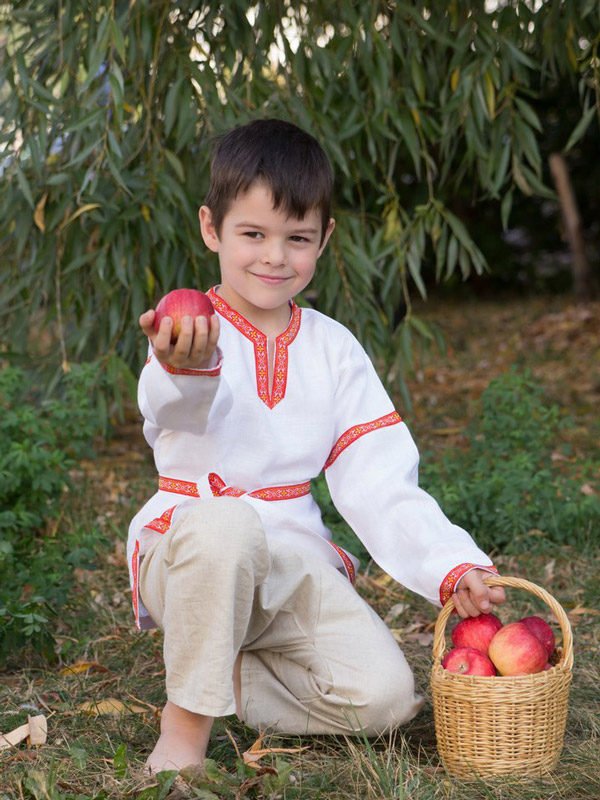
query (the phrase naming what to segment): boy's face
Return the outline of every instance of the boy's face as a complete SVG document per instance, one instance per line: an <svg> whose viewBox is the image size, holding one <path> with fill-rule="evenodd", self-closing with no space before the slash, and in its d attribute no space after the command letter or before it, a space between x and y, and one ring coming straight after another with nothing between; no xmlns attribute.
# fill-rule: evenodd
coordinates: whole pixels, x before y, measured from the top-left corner
<svg viewBox="0 0 600 800"><path fill-rule="evenodd" d="M203 206L199 215L203 239L208 248L219 255L221 278L219 293L233 308L251 321L257 318L268 321L268 317L289 319L289 301L308 285L314 274L318 258L321 254L334 227L334 220L330 221L322 241L321 217L317 209L310 210L302 220L288 216L281 210L274 210L272 196L268 186L257 182L246 192L237 196L223 219L220 235L215 231L209 207Z"/></svg>

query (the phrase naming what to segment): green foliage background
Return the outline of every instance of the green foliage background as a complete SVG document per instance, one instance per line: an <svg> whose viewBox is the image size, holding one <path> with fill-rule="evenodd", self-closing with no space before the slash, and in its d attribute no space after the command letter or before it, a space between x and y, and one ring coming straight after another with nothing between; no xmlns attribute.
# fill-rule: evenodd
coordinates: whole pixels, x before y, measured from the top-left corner
<svg viewBox="0 0 600 800"><path fill-rule="evenodd" d="M0 666L20 662L23 649L42 653L49 659L55 654L53 632L56 615L67 603L74 580L74 568L91 566L103 540L96 526L83 523L72 525L64 509L65 495L72 483L70 473L78 459L91 456L94 436L98 431L98 420L92 391L97 382L96 370L89 365L76 366L61 379L52 400L44 400L31 374L12 366L0 370Z"/></svg>
<svg viewBox="0 0 600 800"><path fill-rule="evenodd" d="M543 389L529 373L513 369L492 380L481 395L481 416L466 428L467 448L448 448L435 460L424 458L425 463L421 470L421 484L434 495L453 522L469 530L484 549L494 552L520 553L551 550L555 544L569 545L584 550L586 546L594 547L600 515L600 499L597 494L582 495L581 488L586 481L594 481L598 451L592 447L589 459L580 459L567 470L552 458L554 451L571 456L571 447L560 437L575 424L558 405L548 401Z"/></svg>
<svg viewBox="0 0 600 800"><path fill-rule="evenodd" d="M402 370L410 363L413 336L433 336L411 308L413 293L425 296L429 283L483 271L486 266L474 226L464 224L464 207L490 200L505 226L516 196L553 196L545 184L540 145L544 132L535 102L559 84L568 87L579 121L558 146L568 149L597 131L600 7L595 0L500 1L494 11L480 0L357 2L175 2L171 0L17 1L0 5L0 271L0 338L10 359L37 356L39 364L56 371L69 360L96 360L114 370L139 367L145 346L136 329L135 318L165 291L184 284L206 288L217 279L217 264L200 247L196 214L206 189L209 146L214 135L256 116L279 116L302 125L322 141L337 171L337 231L306 300L350 326L382 365L385 378L402 383Z"/></svg>

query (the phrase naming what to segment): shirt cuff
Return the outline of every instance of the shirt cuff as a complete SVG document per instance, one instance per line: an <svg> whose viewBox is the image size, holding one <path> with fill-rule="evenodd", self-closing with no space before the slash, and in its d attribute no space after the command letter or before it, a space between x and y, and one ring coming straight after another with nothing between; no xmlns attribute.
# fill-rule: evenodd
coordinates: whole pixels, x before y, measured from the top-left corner
<svg viewBox="0 0 600 800"><path fill-rule="evenodd" d="M218 348L212 356L211 363L208 367L200 369L184 368L178 368L167 364L161 363L161 365L165 371L172 375L198 376L205 377L218 377L220 374L223 362L223 354Z"/></svg>
<svg viewBox="0 0 600 800"><path fill-rule="evenodd" d="M460 581L467 573L475 569L479 569L494 574L498 574L498 570L493 566L485 566L469 563L465 563L459 565L451 570L444 578L440 586L439 595L441 604L443 607L454 592L455 592Z"/></svg>

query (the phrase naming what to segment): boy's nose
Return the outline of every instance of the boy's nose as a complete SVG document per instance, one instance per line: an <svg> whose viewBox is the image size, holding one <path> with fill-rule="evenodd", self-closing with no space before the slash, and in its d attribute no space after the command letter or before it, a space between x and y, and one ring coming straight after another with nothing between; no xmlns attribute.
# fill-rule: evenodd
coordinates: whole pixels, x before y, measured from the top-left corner
<svg viewBox="0 0 600 800"><path fill-rule="evenodd" d="M283 247L276 244L271 244L270 246L266 247L261 258L263 264L273 266L280 266L285 264L285 251Z"/></svg>

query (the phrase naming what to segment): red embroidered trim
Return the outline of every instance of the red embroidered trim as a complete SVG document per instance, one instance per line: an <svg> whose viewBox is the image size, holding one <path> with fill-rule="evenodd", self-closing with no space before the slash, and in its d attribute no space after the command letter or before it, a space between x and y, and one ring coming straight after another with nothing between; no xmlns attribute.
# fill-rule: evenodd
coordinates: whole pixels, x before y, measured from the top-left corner
<svg viewBox="0 0 600 800"><path fill-rule="evenodd" d="M471 563L465 563L459 565L451 570L445 577L441 583L439 595L443 607L453 593L458 582L466 573L473 569L480 569L497 574L497 569L492 566L483 566Z"/></svg>
<svg viewBox="0 0 600 800"><path fill-rule="evenodd" d="M271 408L279 402L285 395L287 383L288 369L288 349L290 345L296 337L300 328L301 318L301 309L293 303L291 317L289 326L281 335L276 338L275 346L274 371L272 390L270 401Z"/></svg>
<svg viewBox="0 0 600 800"><path fill-rule="evenodd" d="M199 495L196 483L160 476L158 482L158 486L159 490L185 495L192 497L199 497Z"/></svg>
<svg viewBox="0 0 600 800"><path fill-rule="evenodd" d="M140 628L139 617L139 549L140 545L139 541L136 541L135 548L132 557L132 603L136 626Z"/></svg>
<svg viewBox="0 0 600 800"><path fill-rule="evenodd" d="M228 487L224 480L216 473L209 473L208 478L209 485L212 493L215 497L224 496L231 496L238 497L244 494L244 490L234 487Z"/></svg>
<svg viewBox="0 0 600 800"><path fill-rule="evenodd" d="M300 483L300 484L260 489L250 492L248 496L268 501L274 501L291 499L295 499L310 494L310 482Z"/></svg>
<svg viewBox="0 0 600 800"><path fill-rule="evenodd" d="M349 429L344 433L339 438L332 449L323 469L326 469L330 467L344 450L361 437L366 434L378 429L399 423L403 420L397 412L392 412L372 421L357 425Z"/></svg>
<svg viewBox="0 0 600 800"><path fill-rule="evenodd" d="M219 377L221 370L221 362L216 367L208 369L198 369L176 368L169 365L160 363L164 370L173 375L179 375L199 377Z"/></svg>
<svg viewBox="0 0 600 800"><path fill-rule="evenodd" d="M227 496L239 497L245 494L251 497L267 501L275 501L293 499L304 496L310 493L310 481L293 485L268 487L247 492L237 487L228 486L217 473L210 473L208 477L209 486L214 497ZM192 497L200 497L196 483L160 476L158 483L159 490L165 491Z"/></svg>
<svg viewBox="0 0 600 800"><path fill-rule="evenodd" d="M145 527L162 534L166 533L171 527L172 517L177 506L173 506L168 509L160 516L156 518L149 523L145 525Z"/></svg>
<svg viewBox="0 0 600 800"><path fill-rule="evenodd" d="M286 389L288 370L288 348L298 334L301 321L301 310L295 303L291 302L291 317L290 322L286 330L275 339L274 371L272 389L269 393L267 336L254 326L244 317L236 311L211 288L207 293L215 309L232 324L247 338L253 343L254 349L257 390L258 396L271 409L284 398Z"/></svg>
<svg viewBox="0 0 600 800"><path fill-rule="evenodd" d="M170 365L159 362L164 370L173 375L184 375L208 377L218 377L220 374L222 363L222 357L216 366L212 368L203 370L193 369L181 369L169 366ZM146 366L152 361L152 357L150 354L146 360L144 366Z"/></svg>
<svg viewBox="0 0 600 800"><path fill-rule="evenodd" d="M355 568L353 563L346 552L340 547L331 541L329 543L336 551L342 560L345 569L349 580L354 585L356 578Z"/></svg>

